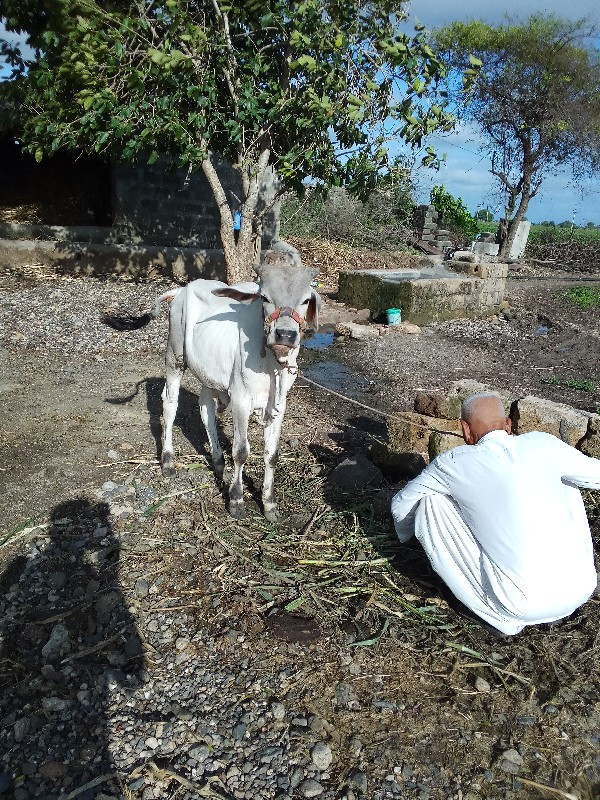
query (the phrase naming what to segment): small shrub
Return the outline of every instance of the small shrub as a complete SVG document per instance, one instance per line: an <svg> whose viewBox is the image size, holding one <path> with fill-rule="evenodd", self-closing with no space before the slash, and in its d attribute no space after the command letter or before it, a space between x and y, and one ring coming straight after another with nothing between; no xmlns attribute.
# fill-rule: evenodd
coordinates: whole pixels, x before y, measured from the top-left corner
<svg viewBox="0 0 600 800"><path fill-rule="evenodd" d="M464 234L468 239L474 239L479 231L477 220L470 213L462 201L461 197L455 198L446 190L444 186L434 186L431 191L430 196L430 201L441 216L445 224Z"/></svg>
<svg viewBox="0 0 600 800"><path fill-rule="evenodd" d="M385 185L373 191L365 201L354 198L341 188L332 189L327 195L310 188L306 190L304 197L300 198L292 194L285 196L281 208L281 234L283 238L323 239L343 243L352 247L391 251L405 249L412 233L412 217L414 206L408 182L404 185L396 183Z"/></svg>
<svg viewBox="0 0 600 800"><path fill-rule="evenodd" d="M588 392L594 392L597 385L595 381L587 379L567 378L561 378L558 376L551 376L543 381L548 385L564 388L568 388Z"/></svg>
<svg viewBox="0 0 600 800"><path fill-rule="evenodd" d="M564 296L573 302L581 308L594 308L600 306L600 289L594 287L584 286L576 286L567 291Z"/></svg>

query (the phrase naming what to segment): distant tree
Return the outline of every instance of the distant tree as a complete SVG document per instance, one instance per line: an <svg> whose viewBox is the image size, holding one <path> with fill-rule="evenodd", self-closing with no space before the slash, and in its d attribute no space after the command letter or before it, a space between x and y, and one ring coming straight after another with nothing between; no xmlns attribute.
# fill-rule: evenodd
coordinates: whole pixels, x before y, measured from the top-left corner
<svg viewBox="0 0 600 800"><path fill-rule="evenodd" d="M545 177L561 166L570 164L576 175L582 169L598 169L600 165L600 69L598 52L590 41L591 29L585 21L566 21L553 17L533 16L525 23L507 23L497 28L478 21L455 23L434 33L434 45L449 67L464 70L475 58L484 63L476 78L471 102L464 102L461 88L453 92L461 117L479 127L485 139L482 149L491 156L491 170L505 196L505 222L499 229L500 254L505 257L509 252L520 221L524 218L530 201L538 192Z"/></svg>
<svg viewBox="0 0 600 800"><path fill-rule="evenodd" d="M586 228L591 229L592 229L597 227L595 223L591 221L590 221L586 224Z"/></svg>
<svg viewBox="0 0 600 800"><path fill-rule="evenodd" d="M573 227L573 223L571 221L567 221L565 220L557 225L556 227L564 229Z"/></svg>
<svg viewBox="0 0 600 800"><path fill-rule="evenodd" d="M446 190L443 185L439 185L433 187L430 193L430 201L442 218L444 223L449 225L456 230L462 232L468 239L472 239L478 234L478 228L476 219L470 213L460 197L456 198Z"/></svg>
<svg viewBox="0 0 600 800"><path fill-rule="evenodd" d="M479 209L475 216L477 220L485 222L493 222L494 218L494 214L488 210L490 209Z"/></svg>
<svg viewBox="0 0 600 800"><path fill-rule="evenodd" d="M343 185L360 196L377 184L378 173L387 164L386 141L392 137L420 147L424 137L436 129L449 130L453 123L436 91L445 70L419 26L412 36L402 31L405 15L398 0L308 0L298 3L283 0L1 0L8 30L26 30L38 56L20 80L24 93L21 111L24 122L23 138L38 159L61 148L80 149L116 158L154 162L162 155L191 170L202 170L210 183L220 211L222 240L230 282L250 277L254 239L260 232L259 187L267 169L273 166L285 187L301 191L307 177L322 186ZM242 176L243 192L238 201L243 223L237 239L234 234L232 212L214 164L220 156L230 162ZM428 147L424 162L435 163L435 153Z"/></svg>
<svg viewBox="0 0 600 800"><path fill-rule="evenodd" d="M543 226L551 227L555 227L556 225L557 224L553 221L542 221L540 224Z"/></svg>

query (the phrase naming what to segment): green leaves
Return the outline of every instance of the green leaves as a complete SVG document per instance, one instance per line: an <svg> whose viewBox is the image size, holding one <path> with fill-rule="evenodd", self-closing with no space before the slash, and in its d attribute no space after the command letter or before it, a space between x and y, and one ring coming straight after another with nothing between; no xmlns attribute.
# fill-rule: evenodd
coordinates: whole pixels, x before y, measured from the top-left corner
<svg viewBox="0 0 600 800"><path fill-rule="evenodd" d="M430 200L443 219L445 224L449 224L462 232L469 237L474 237L478 231L478 227L476 219L472 216L462 201L461 197L455 198L447 191L443 185L433 186L430 195Z"/></svg>
<svg viewBox="0 0 600 800"><path fill-rule="evenodd" d="M97 0L86 0L85 12L65 14L55 20L41 16L37 42L43 42L41 61L30 70L23 107L35 109L26 125L26 136L36 157L60 145L155 163L162 155L198 170L209 149L253 175L262 147L268 147L270 162L289 185L299 188L308 177L327 185L346 184L358 193L369 190L386 160L380 136L383 127L417 145L426 133L451 124L443 99L436 96L436 85L443 72L442 66L419 26L411 37L400 28L400 17L391 11L390 0L353 0L328 5L324 14L322 0L229 3L218 7L228 15L227 26L211 4L192 4L178 0L161 0L153 5L104 4ZM29 0L42 9L44 0Z"/></svg>

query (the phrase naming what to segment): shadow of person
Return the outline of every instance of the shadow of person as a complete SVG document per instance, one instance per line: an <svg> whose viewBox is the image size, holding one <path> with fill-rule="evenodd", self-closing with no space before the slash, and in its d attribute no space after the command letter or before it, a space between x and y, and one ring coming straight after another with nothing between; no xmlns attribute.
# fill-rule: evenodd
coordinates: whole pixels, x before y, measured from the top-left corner
<svg viewBox="0 0 600 800"><path fill-rule="evenodd" d="M110 750L110 692L118 686L121 690L138 686L144 664L141 641L119 584L119 540L110 526L108 505L81 498L57 505L37 536L33 533L20 553L6 566L0 578L0 797L20 800L34 796L50 800L76 792L77 800L90 800L102 793L116 797L119 791Z"/></svg>

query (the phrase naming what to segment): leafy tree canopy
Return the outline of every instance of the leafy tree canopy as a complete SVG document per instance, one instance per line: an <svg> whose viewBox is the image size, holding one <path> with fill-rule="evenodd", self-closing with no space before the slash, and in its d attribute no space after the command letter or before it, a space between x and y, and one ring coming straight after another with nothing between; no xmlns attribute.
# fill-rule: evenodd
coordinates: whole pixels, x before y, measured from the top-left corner
<svg viewBox="0 0 600 800"><path fill-rule="evenodd" d="M523 23L508 23L496 28L479 21L455 23L434 33L435 47L449 67L463 70L476 59L482 62L469 103L459 103L459 115L481 129L485 142L483 148L491 157L491 171L505 195L505 225L500 232L501 255L508 252L519 221L523 219L530 201L538 192L545 176L562 165L570 164L575 171L600 167L600 66L597 52L590 44L591 28L585 21L574 22L538 15ZM460 101L461 90L457 88L454 99Z"/></svg>
<svg viewBox="0 0 600 800"><path fill-rule="evenodd" d="M273 165L286 187L301 191L307 176L323 186L342 185L359 194L373 187L386 160L386 139L399 137L416 146L434 129L449 129L453 123L436 91L446 70L419 29L411 37L400 30L403 14L397 0L304 0L298 3L276 0L2 0L8 28L26 30L39 55L24 79L24 138L38 159L60 148L75 148L128 160L168 157L176 164L204 170L221 210L221 231L230 280L247 276L251 241L260 222L257 210L258 185L265 169ZM214 167L213 154L218 154L239 169L243 179L242 228L236 245L227 201ZM426 152L425 163L436 162L432 148Z"/></svg>

